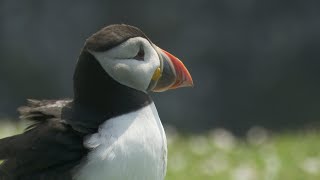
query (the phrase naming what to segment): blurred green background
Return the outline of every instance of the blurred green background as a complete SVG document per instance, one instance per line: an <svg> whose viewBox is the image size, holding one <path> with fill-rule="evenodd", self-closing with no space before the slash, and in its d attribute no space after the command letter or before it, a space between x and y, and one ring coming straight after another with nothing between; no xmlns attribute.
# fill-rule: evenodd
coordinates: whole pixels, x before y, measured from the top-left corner
<svg viewBox="0 0 320 180"><path fill-rule="evenodd" d="M186 65L194 79L195 87L176 90L152 95L156 103L161 119L167 126L169 142L169 163L167 179L227 179L246 180L263 179L267 180L278 179L320 179L320 135L318 131L320 124L320 13L319 9L320 1L250 0L204 0L192 1L164 0L160 1L146 0L127 1L121 0L62 1L34 0L23 1L13 0L1 0L0 5L0 112L1 129L0 133L2 137L21 132L23 126L18 120L17 107L25 104L25 98L46 99L72 97L72 74L81 48L86 38L104 26L115 23L124 23L136 26L146 33L155 44L179 57Z"/></svg>

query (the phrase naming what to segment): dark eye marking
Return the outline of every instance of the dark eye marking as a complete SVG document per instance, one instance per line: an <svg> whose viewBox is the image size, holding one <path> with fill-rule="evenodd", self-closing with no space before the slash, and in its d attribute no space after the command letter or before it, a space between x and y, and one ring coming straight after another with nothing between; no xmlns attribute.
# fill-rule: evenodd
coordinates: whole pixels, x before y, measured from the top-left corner
<svg viewBox="0 0 320 180"><path fill-rule="evenodd" d="M136 56L133 58L140 61L142 61L144 60L145 53L142 47L140 47L140 49Z"/></svg>

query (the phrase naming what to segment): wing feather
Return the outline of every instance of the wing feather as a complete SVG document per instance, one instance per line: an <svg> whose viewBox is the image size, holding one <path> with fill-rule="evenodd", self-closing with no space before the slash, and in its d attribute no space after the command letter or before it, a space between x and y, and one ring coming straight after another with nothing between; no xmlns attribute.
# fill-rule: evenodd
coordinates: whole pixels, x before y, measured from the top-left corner
<svg viewBox="0 0 320 180"><path fill-rule="evenodd" d="M84 134L81 133L75 130L69 125L65 119L62 119L63 108L73 102L70 100L46 100L42 101L30 99L27 106L20 107L18 110L20 113L20 118L25 120L32 121L32 125L28 127L24 133L10 137L0 139L0 159L5 160L0 166L0 180L19 180L21 179L26 180L30 179L35 180L45 179L68 180L72 180L72 169L79 164L83 156L87 155L87 151L82 144Z"/></svg>

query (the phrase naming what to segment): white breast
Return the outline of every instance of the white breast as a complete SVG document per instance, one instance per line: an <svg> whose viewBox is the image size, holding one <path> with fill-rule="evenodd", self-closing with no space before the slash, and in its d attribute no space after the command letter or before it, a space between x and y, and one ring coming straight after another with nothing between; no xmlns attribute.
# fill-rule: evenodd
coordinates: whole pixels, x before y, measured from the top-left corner
<svg viewBox="0 0 320 180"><path fill-rule="evenodd" d="M74 179L79 180L163 180L165 176L167 157L167 148L166 137L154 103L153 103L137 111L110 119L100 126L99 131L96 133L88 136L84 142L84 146L92 150L89 153L86 162L78 170L74 175Z"/></svg>

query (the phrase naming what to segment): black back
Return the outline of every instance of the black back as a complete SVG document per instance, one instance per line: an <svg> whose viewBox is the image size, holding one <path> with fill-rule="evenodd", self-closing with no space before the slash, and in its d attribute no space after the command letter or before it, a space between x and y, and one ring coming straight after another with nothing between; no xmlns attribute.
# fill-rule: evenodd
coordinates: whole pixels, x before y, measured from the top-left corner
<svg viewBox="0 0 320 180"><path fill-rule="evenodd" d="M0 180L37 180L44 179L52 180L56 179L61 180L72 180L72 169L81 162L82 158L87 154L88 150L83 147L82 142L84 134L78 132L73 129L65 121L60 118L62 108L65 104L70 103L70 100L63 100L57 101L63 106L58 106L56 101L53 100L49 101L45 100L43 101L29 100L28 106L18 108L21 114L21 118L33 121L33 125L27 128L26 132L22 134L6 138L0 140L0 158L5 160L0 167Z"/></svg>

